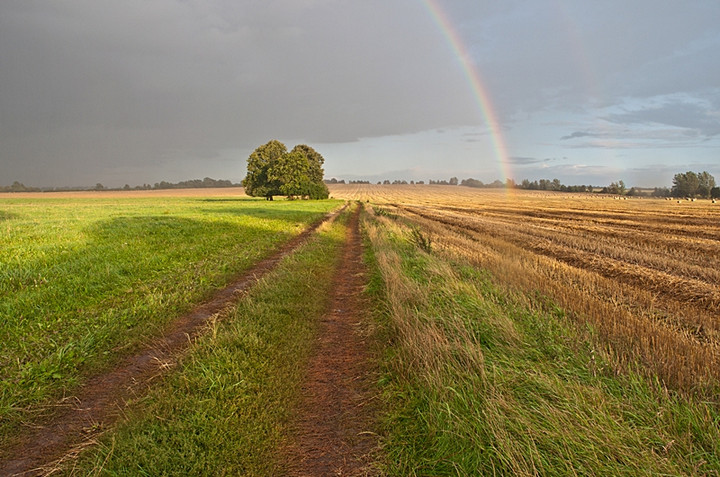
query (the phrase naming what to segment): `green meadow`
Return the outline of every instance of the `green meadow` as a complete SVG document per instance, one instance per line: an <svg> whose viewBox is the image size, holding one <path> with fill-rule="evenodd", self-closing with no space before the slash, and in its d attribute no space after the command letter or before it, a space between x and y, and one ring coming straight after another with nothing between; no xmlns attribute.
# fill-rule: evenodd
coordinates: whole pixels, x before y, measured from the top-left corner
<svg viewBox="0 0 720 477"><path fill-rule="evenodd" d="M293 414L300 396L309 356L318 331L318 324L327 307L334 275L345 236L349 211L345 210L334 222L322 225L304 245L281 261L277 268L249 290L221 323L213 323L181 360L178 367L129 408L125 420L97 438L98 445L91 448L76 461L62 467L60 475L219 475L275 476L288 474L286 457L282 450L291 442Z"/></svg>
<svg viewBox="0 0 720 477"><path fill-rule="evenodd" d="M33 199L0 198L0 402L0 447L22 422L32 421L57 399L80 384L85 376L104 370L158 334L169 321L211 296L215 291L339 205L339 201L266 201L241 197L75 198L49 198Z"/></svg>

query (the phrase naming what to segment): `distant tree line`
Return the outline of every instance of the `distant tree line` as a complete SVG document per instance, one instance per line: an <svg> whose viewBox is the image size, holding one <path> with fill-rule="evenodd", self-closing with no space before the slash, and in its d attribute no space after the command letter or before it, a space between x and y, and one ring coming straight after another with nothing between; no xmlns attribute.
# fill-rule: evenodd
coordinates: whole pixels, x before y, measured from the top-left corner
<svg viewBox="0 0 720 477"><path fill-rule="evenodd" d="M720 198L720 188L716 186L715 178L706 171L696 172L689 171L684 173L679 173L674 176L672 188L664 187L646 188L632 187L628 189L623 180L611 182L608 186L588 185L566 185L561 183L559 179L542 179L532 181L525 179L518 183L509 178L504 182L497 180L488 183L472 178L460 180L456 177L452 177L448 180L429 180L428 185L457 185L475 188L507 188L529 190L582 193L597 193L634 197L678 197L701 198ZM406 180L384 180L376 183L385 185L408 184ZM330 184L344 184L346 181L333 178L326 182ZM424 184L424 181L410 181L409 184ZM370 181L350 181L350 183L370 183Z"/></svg>
<svg viewBox="0 0 720 477"><path fill-rule="evenodd" d="M346 182L344 179L339 180L333 177L333 178L329 179L325 179L324 182L326 184L346 184ZM352 184L369 184L372 183L368 180L349 180L347 183Z"/></svg>
<svg viewBox="0 0 720 477"><path fill-rule="evenodd" d="M229 180L217 180L207 177L206 176L203 180L197 179L172 183L164 181L154 184L153 189L174 189L197 188L216 188L235 187L239 187L240 184L233 183ZM127 184L124 188L130 188Z"/></svg>
<svg viewBox="0 0 720 477"><path fill-rule="evenodd" d="M203 188L215 188L238 187L241 185L228 180L218 180L207 177L203 179L197 179L173 183L165 181L158 182L153 185L147 184L139 185L132 187L126 183L122 188L109 188L98 182L95 186L89 187L29 187L15 180L11 186L0 186L0 192L49 192L99 190L149 190L172 189Z"/></svg>
<svg viewBox="0 0 720 477"><path fill-rule="evenodd" d="M24 185L24 184L17 181L14 181L12 185L8 186L0 186L0 192L40 192L42 189L35 187L29 187Z"/></svg>
<svg viewBox="0 0 720 477"><path fill-rule="evenodd" d="M460 180L456 177L452 177L448 180L428 180L429 185L457 185L475 188L511 188L529 190L581 193L597 192L607 194L633 197L677 197L700 198L720 198L720 189L717 185L714 177L706 171L699 172L687 171L689 172L674 174L672 188L665 187L645 188L632 187L628 189L622 179L605 186L581 185L564 185L558 179L522 180L519 184L509 178L504 182L497 180L488 183L472 178ZM17 181L8 186L0 186L0 192L39 192L89 190L146 190L200 188L213 188L236 187L241 185L227 180L217 180L207 177L202 180L198 179L183 181L176 183L161 181L153 185L145 184L132 187L127 184L121 188L108 188L99 183L92 187L70 187L42 188L27 186ZM307 146L294 149L295 153L299 150L307 157L311 157L314 165L309 169L314 169L310 174L315 180L322 175L322 157ZM370 184L370 180L348 180L333 178L319 182L326 184ZM387 185L424 185L425 181L385 180L376 183ZM287 186L283 190L288 191L293 187L300 191L298 184ZM318 190L322 196L325 191L321 186ZM276 192L283 193L278 188Z"/></svg>

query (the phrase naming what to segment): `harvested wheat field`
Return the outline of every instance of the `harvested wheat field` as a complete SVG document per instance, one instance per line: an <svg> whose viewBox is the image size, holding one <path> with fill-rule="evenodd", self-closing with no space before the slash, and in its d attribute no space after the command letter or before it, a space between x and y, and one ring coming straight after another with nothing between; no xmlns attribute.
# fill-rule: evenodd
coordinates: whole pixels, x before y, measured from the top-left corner
<svg viewBox="0 0 720 477"><path fill-rule="evenodd" d="M582 320L592 324L610 344L620 367L631 357L639 357L648 369L656 373L671 387L701 393L711 392L720 375L720 208L709 200L685 201L654 199L621 199L610 196L475 189L457 186L414 185L406 186L368 185L335 185L331 190L333 197L366 201L377 204L378 211L405 219L421 228L438 251L487 269L505 285L547 296Z"/></svg>

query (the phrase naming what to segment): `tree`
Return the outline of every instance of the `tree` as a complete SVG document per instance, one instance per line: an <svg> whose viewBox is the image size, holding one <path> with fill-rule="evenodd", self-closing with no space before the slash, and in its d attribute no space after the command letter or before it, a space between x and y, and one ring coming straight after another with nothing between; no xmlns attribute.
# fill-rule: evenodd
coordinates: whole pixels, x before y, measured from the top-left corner
<svg viewBox="0 0 720 477"><path fill-rule="evenodd" d="M672 194L676 197L701 197L706 198L710 197L712 189L716 186L714 177L706 171L699 173L688 171L689 172L676 174L673 178Z"/></svg>
<svg viewBox="0 0 720 477"><path fill-rule="evenodd" d="M626 187L623 181L621 180L617 182L612 182L608 187L604 189L606 193L617 195L624 195L626 192Z"/></svg>
<svg viewBox="0 0 720 477"><path fill-rule="evenodd" d="M270 179L269 174L271 170L280 157L287 153L287 149L284 144L276 140L272 140L267 143L255 149L250 155L247 161L247 174L242 183L246 193L251 196L258 197L266 197L267 200L272 200L273 195L281 195L280 183Z"/></svg>
<svg viewBox="0 0 720 477"><path fill-rule="evenodd" d="M294 147L291 152L301 152L307 159L309 167L308 173L309 175L309 179L313 182L323 182L324 170L323 171L324 157L311 147L303 144Z"/></svg>
<svg viewBox="0 0 720 477"><path fill-rule="evenodd" d="M248 196L264 197L271 201L274 195L285 195L290 198L299 197L315 199L323 199L329 197L329 191L323 181L324 171L322 167L325 159L312 148L306 145L295 146L292 151L288 152L284 144L276 140L271 140L266 144L257 148L248 158L247 175L242 183Z"/></svg>
<svg viewBox="0 0 720 477"><path fill-rule="evenodd" d="M666 187L656 187L651 194L652 197L670 197L671 195L671 190Z"/></svg>
<svg viewBox="0 0 720 477"><path fill-rule="evenodd" d="M463 179L460 184L461 185L471 187L479 188L484 187L484 185L482 181L474 179L475 178L469 178L467 179Z"/></svg>
<svg viewBox="0 0 720 477"><path fill-rule="evenodd" d="M312 199L320 199L327 198L329 194L327 187L322 180L313 180L313 178L318 176L317 167L317 163L309 158L303 149L294 148L291 152L285 154L278 159L274 167L269 171L269 178L280 183L280 191L291 199L295 197L304 197ZM322 169L320 169L320 177L322 177Z"/></svg>
<svg viewBox="0 0 720 477"><path fill-rule="evenodd" d="M699 184L697 174L689 170L688 172L675 174L673 178L673 183L672 192L674 197L687 197L694 196L697 191Z"/></svg>
<svg viewBox="0 0 720 477"><path fill-rule="evenodd" d="M704 198L710 198L712 189L716 186L714 177L706 171L701 172L703 173L698 173L698 181L699 183L697 193L700 196Z"/></svg>

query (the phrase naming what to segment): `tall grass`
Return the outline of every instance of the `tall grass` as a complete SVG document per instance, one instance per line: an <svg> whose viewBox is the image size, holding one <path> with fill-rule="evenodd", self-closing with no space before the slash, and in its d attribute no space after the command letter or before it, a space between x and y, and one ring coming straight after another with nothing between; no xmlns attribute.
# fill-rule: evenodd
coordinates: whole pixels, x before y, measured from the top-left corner
<svg viewBox="0 0 720 477"><path fill-rule="evenodd" d="M366 218L365 225L373 250L375 294L388 347L384 362L384 397L388 407L384 439L388 474L399 475L717 475L720 471L720 413L715 405L669 391L659 381L633 371L617 374L612 351L591 326L579 325L548 297L517 294L498 286L489 272L435 253L429 255L414 243L412 228L378 215Z"/></svg>
<svg viewBox="0 0 720 477"><path fill-rule="evenodd" d="M275 249L339 203L335 201L293 202L278 201L270 205L256 201L228 197L221 200L209 198L23 199L3 199L0 204L4 219L0 224L0 436L0 445L22 421L31 420L58 396L68 393L87 375L104 368L160 331L167 323Z"/></svg>

